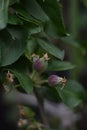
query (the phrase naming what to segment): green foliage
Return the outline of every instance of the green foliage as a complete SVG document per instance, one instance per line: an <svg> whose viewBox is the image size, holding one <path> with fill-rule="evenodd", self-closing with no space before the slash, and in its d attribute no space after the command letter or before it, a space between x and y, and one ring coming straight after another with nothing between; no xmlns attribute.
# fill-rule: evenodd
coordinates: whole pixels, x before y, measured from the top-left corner
<svg viewBox="0 0 87 130"><path fill-rule="evenodd" d="M58 0L5 0L0 0L0 68L1 66L0 81L5 88L4 83L7 83L9 87L14 86L13 88L19 91L22 89L24 90L26 94L28 93L32 94L34 92L34 88L36 88L38 93L40 94L39 97L43 95L46 99L51 100L57 102L61 101L67 105L71 108L72 108L76 107L81 104L86 95L84 90L82 86L76 81L67 79L67 83L65 79L65 78L59 76L60 78L59 85L50 87L48 84L48 72L63 71L74 69L75 65L74 65L68 61L63 61L64 57L64 49L61 50L60 47L55 46L52 41L54 41L56 37L66 47L66 43L78 49L84 54L85 51L79 43L75 41L73 37L72 36L68 34L68 36L63 22L62 11L62 6ZM44 72L40 73L34 70L33 65L36 59L40 59L38 58L43 58L48 64L47 70L44 70ZM5 75L5 72L7 75L7 70L8 70L13 74L14 78L9 76ZM9 82L12 80L9 78L13 78L13 82ZM37 97L37 101L39 101L38 96L35 97ZM38 103L40 106L41 101ZM18 86L21 89L17 89ZM3 74L3 78L1 77Z"/></svg>
<svg viewBox="0 0 87 130"><path fill-rule="evenodd" d="M5 1L1 1L1 9L0 16L2 21L0 23L0 27L1 29L5 28L6 29L0 31L0 66L5 66L10 65L18 60L20 64L21 63L19 59L21 55L25 55L31 63L29 66L26 64L27 66L31 68L32 66L32 54L34 53L38 53L42 56L42 52L47 53L49 54L52 59L49 60L48 68L47 70L52 72L53 71L61 71L68 70L74 68L74 67L75 66L68 62L64 61L55 60L55 57L61 60L63 60L64 56L64 51L61 51L59 48L52 44L51 39L56 38L56 37L60 39L66 43L68 43L78 48L81 48L79 44L78 43L74 41L72 37L66 36L66 32L63 21L62 15L62 11L60 3L56 0L44 0L46 1L38 0L31 0L33 1L25 0L20 1L14 0L12 1ZM24 67L17 63L10 66L10 68L16 78L18 79L19 83L27 93L32 92L33 88L33 78L32 80L30 74L32 74L31 69L29 69L29 73L31 73L27 75L28 71L24 71ZM74 98L73 101L76 101L75 106L79 104L79 100L75 99L71 90L70 96ZM66 92L62 94L60 90L59 95L63 96L62 97L64 100L67 94L65 95ZM66 100L66 104L68 104L69 100ZM9 12L8 9L8 4L9 6ZM18 69L15 68L17 67Z"/></svg>
<svg viewBox="0 0 87 130"><path fill-rule="evenodd" d="M26 48L26 33L24 29L23 31L23 29L19 27L16 28L12 27L14 28L9 28L5 30L0 31L0 66L5 66L11 64L17 60L23 53Z"/></svg>
<svg viewBox="0 0 87 130"><path fill-rule="evenodd" d="M6 27L8 19L8 10L9 0L0 0L0 30Z"/></svg>
<svg viewBox="0 0 87 130"><path fill-rule="evenodd" d="M50 71L60 71L72 69L76 66L70 63L71 62L61 61L56 60L52 60L50 61L49 62L50 66L49 64L48 69Z"/></svg>
<svg viewBox="0 0 87 130"><path fill-rule="evenodd" d="M33 82L32 81L27 74L21 72L21 73L16 71L15 69L14 71L12 70L13 73L15 77L17 77L18 80L21 86L22 88L23 86L23 88L26 92L27 93L31 93L33 89Z"/></svg>
<svg viewBox="0 0 87 130"><path fill-rule="evenodd" d="M68 105L69 107L73 108L77 106L82 103L82 98L83 100L86 96L86 94L82 86L77 82L72 80L68 80L66 84L62 90L61 87L58 86L57 89L58 92L60 97L64 103Z"/></svg>
<svg viewBox="0 0 87 130"><path fill-rule="evenodd" d="M52 23L53 30L54 28L57 34L58 35L62 36L66 35L66 32L63 24L61 12L61 7L57 1L58 0L52 0L48 1L50 0L45 0L44 2L41 0L37 0L39 4L40 4L42 8L49 18L50 20L51 21L47 23ZM48 34L50 34L49 30L48 32ZM49 29L49 27L47 28ZM51 31L53 31L52 29ZM55 15L56 14L58 15Z"/></svg>
<svg viewBox="0 0 87 130"><path fill-rule="evenodd" d="M60 51L60 50L50 43L48 43L42 40L38 39L37 40L37 41L42 48L47 52L52 55L62 60L63 60L64 56L64 51Z"/></svg>

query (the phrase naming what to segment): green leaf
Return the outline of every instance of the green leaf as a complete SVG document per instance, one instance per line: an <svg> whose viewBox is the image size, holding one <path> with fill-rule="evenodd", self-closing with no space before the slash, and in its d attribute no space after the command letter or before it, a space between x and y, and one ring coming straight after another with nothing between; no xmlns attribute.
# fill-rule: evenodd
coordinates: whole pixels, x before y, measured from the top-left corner
<svg viewBox="0 0 87 130"><path fill-rule="evenodd" d="M5 70L14 70L14 69L21 73L26 73L24 74L29 73L27 72L32 70L32 64L24 55L22 56L14 63L4 68L8 68Z"/></svg>
<svg viewBox="0 0 87 130"><path fill-rule="evenodd" d="M9 14L8 19L8 23L14 25L22 25L23 23L23 22L20 18L15 15L17 14Z"/></svg>
<svg viewBox="0 0 87 130"><path fill-rule="evenodd" d="M59 37L57 30L57 29L52 22L53 21L47 21L44 25L44 32L52 39L58 39Z"/></svg>
<svg viewBox="0 0 87 130"><path fill-rule="evenodd" d="M39 20L43 22L47 21L48 19L47 15L45 13L38 3L37 4L36 0L22 0L21 2L22 6L30 15Z"/></svg>
<svg viewBox="0 0 87 130"><path fill-rule="evenodd" d="M34 24L39 25L40 23L40 21L35 18L32 16L31 16L29 12L25 10L19 5L20 6L14 6L14 7L16 11L17 16L21 19L27 22L30 22Z"/></svg>
<svg viewBox="0 0 87 130"><path fill-rule="evenodd" d="M55 88L55 87L44 86L41 88L39 88L39 91L42 96L43 94L43 98L44 97L48 100L55 102L57 102L61 101L60 97L59 97L58 93Z"/></svg>
<svg viewBox="0 0 87 130"><path fill-rule="evenodd" d="M26 24L26 25L29 35L34 35L32 34L40 33L42 30L41 26L33 24L34 23L30 23Z"/></svg>
<svg viewBox="0 0 87 130"><path fill-rule="evenodd" d="M0 66L5 66L13 63L22 55L26 48L27 44L25 38L26 40L27 35L25 31L23 31L25 30L19 27L18 29L15 25L15 28L9 28L8 31L6 30L1 31L0 34Z"/></svg>
<svg viewBox="0 0 87 130"><path fill-rule="evenodd" d="M81 47L80 43L78 43L72 36L68 36L66 37L62 37L61 40L62 41L66 44L70 45L77 48L84 54L85 53L85 49L82 47Z"/></svg>
<svg viewBox="0 0 87 130"><path fill-rule="evenodd" d="M10 1L9 5L12 5L20 1L21 0L8 0Z"/></svg>
<svg viewBox="0 0 87 130"><path fill-rule="evenodd" d="M36 52L34 51L36 50L38 45L36 39L32 37L27 41L27 48L25 54L29 59L31 59L31 55Z"/></svg>
<svg viewBox="0 0 87 130"><path fill-rule="evenodd" d="M40 48L42 48L52 55L55 56L55 57L60 59L63 60L64 56L64 51L59 50L59 49L52 44L51 43L47 43L47 42L40 39L37 39L38 44L42 47Z"/></svg>
<svg viewBox="0 0 87 130"><path fill-rule="evenodd" d="M0 30L6 27L8 19L8 10L9 0L0 0Z"/></svg>
<svg viewBox="0 0 87 130"><path fill-rule="evenodd" d="M25 91L25 92L30 93L32 92L33 87L33 83L28 74L28 72L32 70L32 65L30 61L24 56L21 56L16 62L11 65L7 66L6 68L5 66L5 69L11 71L13 73L14 73L15 76L18 80L21 86Z"/></svg>
<svg viewBox="0 0 87 130"><path fill-rule="evenodd" d="M63 22L62 14L61 11L61 7L58 1L56 0L45 0L44 2L41 0L37 0L37 1L40 5L41 7L49 18L53 24L53 25L55 29L56 32L57 30L58 35L61 36L65 36L66 34L65 28Z"/></svg>
<svg viewBox="0 0 87 130"><path fill-rule="evenodd" d="M19 82L22 87L27 93L31 93L33 89L33 82L32 81L27 74L18 72L17 70L12 70L12 71L17 78Z"/></svg>
<svg viewBox="0 0 87 130"><path fill-rule="evenodd" d="M81 104L84 97L85 99L86 95L86 94L83 88L78 82L71 80L67 81L67 82L63 89L62 90L60 86L56 86L58 87L56 88L58 92L60 97L65 104L72 108L73 108Z"/></svg>
<svg viewBox="0 0 87 130"><path fill-rule="evenodd" d="M48 69L46 70L51 71L61 71L73 69L75 66L70 63L71 62L62 61L54 60L50 60L49 63Z"/></svg>

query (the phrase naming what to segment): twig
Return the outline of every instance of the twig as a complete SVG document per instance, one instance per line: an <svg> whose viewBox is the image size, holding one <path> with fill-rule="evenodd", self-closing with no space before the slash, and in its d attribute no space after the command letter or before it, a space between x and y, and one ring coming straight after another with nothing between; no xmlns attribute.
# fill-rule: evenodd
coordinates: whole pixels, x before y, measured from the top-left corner
<svg viewBox="0 0 87 130"><path fill-rule="evenodd" d="M43 97L39 94L37 89L38 88L34 87L34 93L36 97L38 104L41 116L43 124L47 127L45 128L49 128L49 127L45 113L44 108L44 101Z"/></svg>

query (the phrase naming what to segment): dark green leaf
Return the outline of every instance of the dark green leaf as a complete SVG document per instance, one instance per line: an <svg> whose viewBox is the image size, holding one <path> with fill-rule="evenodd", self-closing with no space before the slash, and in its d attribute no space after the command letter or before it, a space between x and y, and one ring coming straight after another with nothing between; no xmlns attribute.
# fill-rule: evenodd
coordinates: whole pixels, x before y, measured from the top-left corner
<svg viewBox="0 0 87 130"><path fill-rule="evenodd" d="M64 56L64 51L59 50L59 49L52 44L51 43L47 43L47 42L40 39L37 39L38 44L45 50L52 55L62 60L63 60Z"/></svg>
<svg viewBox="0 0 87 130"><path fill-rule="evenodd" d="M52 71L61 71L66 70L73 69L75 66L70 63L71 62L61 61L55 60L51 60L50 62L49 60L49 65L47 70Z"/></svg>
<svg viewBox="0 0 87 130"><path fill-rule="evenodd" d="M12 69L12 71L17 78L20 84L27 93L31 93L33 89L33 82L32 81L27 74L18 72L19 71L14 70L14 72Z"/></svg>
<svg viewBox="0 0 87 130"><path fill-rule="evenodd" d="M41 26L36 25L32 23L28 23L27 25L26 23L26 26L28 30L29 35L36 34L36 33L40 33L42 30Z"/></svg>
<svg viewBox="0 0 87 130"><path fill-rule="evenodd" d="M23 21L18 17L14 14L9 14L8 19L8 23L14 25L22 25L23 23Z"/></svg>
<svg viewBox="0 0 87 130"><path fill-rule="evenodd" d="M84 94L86 94L83 88L78 82L71 80L67 81L67 82L64 88L62 90L58 85L57 90L58 92L60 97L65 104L72 108L73 108L81 104L84 97L86 97L86 95Z"/></svg>
<svg viewBox="0 0 87 130"><path fill-rule="evenodd" d="M58 94L58 93L54 87L50 87L46 86L45 88L44 86L41 88L39 88L40 94L44 96L42 97L44 97L49 100L54 102L58 102L62 100L60 98Z"/></svg>
<svg viewBox="0 0 87 130"><path fill-rule="evenodd" d="M59 37L57 30L57 29L52 22L53 21L47 21L44 26L44 31L47 35L53 39L58 39Z"/></svg>
<svg viewBox="0 0 87 130"><path fill-rule="evenodd" d="M31 54L32 56L33 52L34 54L37 47L38 44L37 43L36 38L35 40L32 36L27 42L27 47L25 55L30 59L31 59Z"/></svg>
<svg viewBox="0 0 87 130"><path fill-rule="evenodd" d="M29 14L35 18L43 22L47 21L48 19L47 15L45 14L43 10L40 6L36 1L37 0L22 0L21 3L22 5Z"/></svg>
<svg viewBox="0 0 87 130"><path fill-rule="evenodd" d="M32 70L32 64L29 60L29 58L28 60L25 56L21 56L16 62L4 68L7 68L7 70L11 70L9 69L14 70L14 69L21 73L26 73L24 74L29 73L27 72Z"/></svg>
<svg viewBox="0 0 87 130"><path fill-rule="evenodd" d="M10 3L8 4L12 5L20 1L21 0L10 0Z"/></svg>
<svg viewBox="0 0 87 130"><path fill-rule="evenodd" d="M62 37L61 40L65 43L77 48L83 53L85 53L85 48L84 50L82 46L81 48L81 45L76 41L75 40L72 36L68 36L66 37Z"/></svg>
<svg viewBox="0 0 87 130"><path fill-rule="evenodd" d="M39 25L40 23L40 21L30 15L30 13L23 9L23 8L19 6L15 6L14 8L15 8L17 16L23 20L27 22L30 22L34 24Z"/></svg>
<svg viewBox="0 0 87 130"><path fill-rule="evenodd" d="M63 36L66 35L66 32L64 27L63 20L61 12L61 7L58 1L56 0L46 0L43 2L42 0L38 0L36 1L40 4L41 8L43 8L44 11L51 21L52 21L55 31L57 31L57 32L59 36Z"/></svg>
<svg viewBox="0 0 87 130"><path fill-rule="evenodd" d="M31 79L29 78L28 74L29 70L30 72L32 68L31 69L31 64L29 60L24 56L22 56L17 60L19 61L17 61L13 64L6 67L6 70L12 71L17 78L19 82L22 87L27 93L32 92L33 87L33 83Z"/></svg>
<svg viewBox="0 0 87 130"><path fill-rule="evenodd" d="M8 10L9 0L0 0L0 30L6 27L6 26L8 19Z"/></svg>
<svg viewBox="0 0 87 130"><path fill-rule="evenodd" d="M17 27L8 29L8 31L6 30L1 31L0 34L0 66L5 66L11 64L17 60L23 53L25 51L26 47L27 44L25 40L27 36L27 35L23 29L21 28L15 28Z"/></svg>

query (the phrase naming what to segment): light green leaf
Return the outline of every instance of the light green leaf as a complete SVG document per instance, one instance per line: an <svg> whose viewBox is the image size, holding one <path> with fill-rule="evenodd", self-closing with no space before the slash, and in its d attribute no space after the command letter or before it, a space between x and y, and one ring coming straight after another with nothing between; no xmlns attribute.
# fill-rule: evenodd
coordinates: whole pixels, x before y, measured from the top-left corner
<svg viewBox="0 0 87 130"><path fill-rule="evenodd" d="M8 19L8 10L9 0L0 0L0 30L6 27L6 26Z"/></svg>
<svg viewBox="0 0 87 130"><path fill-rule="evenodd" d="M52 60L50 61L49 62L48 71L61 71L73 69L75 66L69 62L64 61Z"/></svg>
<svg viewBox="0 0 87 130"><path fill-rule="evenodd" d="M47 43L47 42L40 39L37 39L38 44L42 47L40 48L42 48L52 55L55 56L55 57L60 59L63 60L64 56L64 51L59 50L59 49L52 44L51 43Z"/></svg>

